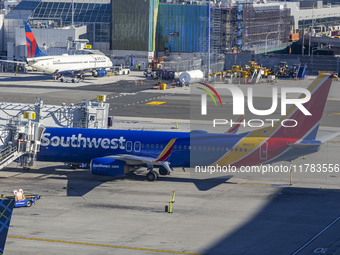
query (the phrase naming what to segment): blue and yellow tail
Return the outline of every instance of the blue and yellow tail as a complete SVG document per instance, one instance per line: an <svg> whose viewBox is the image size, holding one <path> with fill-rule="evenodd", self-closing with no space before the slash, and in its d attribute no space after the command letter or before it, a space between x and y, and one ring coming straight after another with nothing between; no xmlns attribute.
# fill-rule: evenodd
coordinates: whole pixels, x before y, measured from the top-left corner
<svg viewBox="0 0 340 255"><path fill-rule="evenodd" d="M8 232L11 218L15 202L14 199L0 199L0 255L3 255L4 251L4 247L5 245Z"/></svg>
<svg viewBox="0 0 340 255"><path fill-rule="evenodd" d="M43 52L41 51L34 36L32 31L28 22L25 22L25 31L27 48L28 58L33 58L37 57L48 56Z"/></svg>

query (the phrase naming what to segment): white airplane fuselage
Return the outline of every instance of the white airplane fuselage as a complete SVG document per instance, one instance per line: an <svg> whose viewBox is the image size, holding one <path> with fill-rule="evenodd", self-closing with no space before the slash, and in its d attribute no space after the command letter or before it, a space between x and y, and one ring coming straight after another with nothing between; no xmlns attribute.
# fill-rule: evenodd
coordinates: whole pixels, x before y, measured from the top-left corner
<svg viewBox="0 0 340 255"><path fill-rule="evenodd" d="M70 55L64 54L66 55L54 56L45 56L32 58L28 58L27 61L28 65L34 68L39 71L43 72L47 74L55 74L59 72L68 71L88 71L100 69L104 69L111 68L112 64L111 60L107 57L103 55L88 54L82 55Z"/></svg>

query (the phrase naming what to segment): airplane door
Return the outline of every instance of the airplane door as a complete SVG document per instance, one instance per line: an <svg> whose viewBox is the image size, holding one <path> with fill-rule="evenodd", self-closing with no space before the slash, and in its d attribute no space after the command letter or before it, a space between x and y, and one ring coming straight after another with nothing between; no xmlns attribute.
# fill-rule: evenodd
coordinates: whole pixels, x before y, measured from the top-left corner
<svg viewBox="0 0 340 255"><path fill-rule="evenodd" d="M98 67L97 66L97 58L95 57L93 57L94 61L94 68Z"/></svg>
<svg viewBox="0 0 340 255"><path fill-rule="evenodd" d="M262 144L260 148L260 152L259 157L261 160L266 160L268 157L268 143L266 142Z"/></svg>

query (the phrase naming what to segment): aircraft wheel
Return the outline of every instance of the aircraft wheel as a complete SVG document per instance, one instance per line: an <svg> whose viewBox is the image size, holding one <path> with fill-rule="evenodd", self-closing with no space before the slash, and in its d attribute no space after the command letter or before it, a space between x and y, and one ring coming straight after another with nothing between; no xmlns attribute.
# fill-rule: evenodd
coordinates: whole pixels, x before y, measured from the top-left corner
<svg viewBox="0 0 340 255"><path fill-rule="evenodd" d="M63 79L61 78L58 80L61 82L63 82Z"/></svg>
<svg viewBox="0 0 340 255"><path fill-rule="evenodd" d="M27 207L31 207L32 206L32 202L31 201L27 201L26 206Z"/></svg>
<svg viewBox="0 0 340 255"><path fill-rule="evenodd" d="M146 177L149 182L150 181L154 181L156 180L158 176L156 172L152 170L150 171L146 174Z"/></svg>
<svg viewBox="0 0 340 255"><path fill-rule="evenodd" d="M168 172L164 167L160 167L159 170L159 174L162 175L168 175L169 173Z"/></svg>

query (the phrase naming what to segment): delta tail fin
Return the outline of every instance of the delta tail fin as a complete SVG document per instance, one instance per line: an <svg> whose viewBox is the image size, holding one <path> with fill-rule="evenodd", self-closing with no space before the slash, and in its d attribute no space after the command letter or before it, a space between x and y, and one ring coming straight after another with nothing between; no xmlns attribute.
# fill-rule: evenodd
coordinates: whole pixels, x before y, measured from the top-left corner
<svg viewBox="0 0 340 255"><path fill-rule="evenodd" d="M10 222L14 206L15 202L14 199L0 199L0 255L3 255L7 236L10 224Z"/></svg>
<svg viewBox="0 0 340 255"><path fill-rule="evenodd" d="M26 38L27 50L28 58L33 58L37 57L48 56L43 52L41 51L34 36L30 26L28 22L25 22L25 32Z"/></svg>
<svg viewBox="0 0 340 255"><path fill-rule="evenodd" d="M317 134L319 126L330 89L333 77L333 74L320 74L312 83L306 90L310 91L311 96L310 100L303 104L304 108L312 115L306 115L295 105L291 106L290 108L284 116L272 126L260 129L252 132L251 136L259 136L283 138L305 139L310 140L314 140ZM286 127L282 125L282 121L287 126L292 126L296 123L296 127ZM298 98L302 99L306 96L303 94Z"/></svg>

